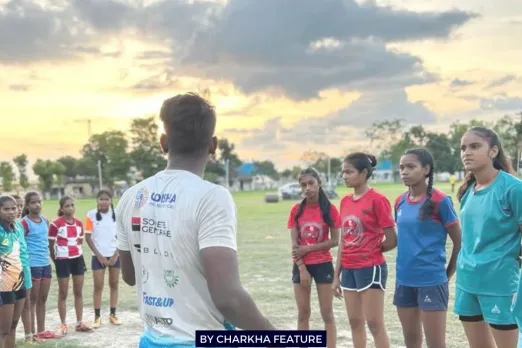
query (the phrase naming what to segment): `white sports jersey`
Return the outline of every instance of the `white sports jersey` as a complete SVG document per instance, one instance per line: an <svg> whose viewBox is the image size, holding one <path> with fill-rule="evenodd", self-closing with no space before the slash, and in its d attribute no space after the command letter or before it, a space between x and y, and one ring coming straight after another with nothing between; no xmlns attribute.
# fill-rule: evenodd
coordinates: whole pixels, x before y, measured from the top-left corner
<svg viewBox="0 0 522 348"><path fill-rule="evenodd" d="M210 296L199 255L201 249L215 246L226 247L236 250L236 208L230 192L222 186L213 184L189 172L180 170L165 170L139 183L126 191L119 202L116 210L118 237L118 249L131 252L136 274L136 286L139 311L146 326L144 335L151 341L163 344L173 344L194 343L196 330L218 330L227 328L224 317L216 308ZM155 346L149 342L147 346Z"/></svg>
<svg viewBox="0 0 522 348"><path fill-rule="evenodd" d="M113 213L111 209L106 213L100 213L101 219L99 222L96 218L98 210L94 209L87 212L84 228L86 234L91 234L92 241L100 254L105 257L112 257L116 250L117 245L116 236L116 224L113 218Z"/></svg>

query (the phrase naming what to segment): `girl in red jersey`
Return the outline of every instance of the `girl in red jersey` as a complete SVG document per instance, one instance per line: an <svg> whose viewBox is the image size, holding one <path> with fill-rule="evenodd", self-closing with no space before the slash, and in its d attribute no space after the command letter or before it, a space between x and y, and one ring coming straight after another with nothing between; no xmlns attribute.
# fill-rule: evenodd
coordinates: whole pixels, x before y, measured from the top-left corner
<svg viewBox="0 0 522 348"><path fill-rule="evenodd" d="M331 204L321 186L321 182L318 172L311 168L300 172L299 181L304 197L301 203L295 205L291 210L287 226L291 231L294 264L292 274L295 297L298 309L298 317L297 330L309 330L311 286L312 278L315 282L317 287L320 309L327 334L327 342L328 348L334 348L336 344L336 328L332 305L333 299L331 288L334 272L330 249L338 245L340 221L337 208Z"/></svg>
<svg viewBox="0 0 522 348"><path fill-rule="evenodd" d="M346 196L341 201L340 207L342 235L335 269L334 280L332 285L335 296L339 298L343 297L341 290L343 290L346 308L352 333L353 344L355 348L361 348L366 347L366 323L373 336L376 348L390 348L389 340L384 322L384 293L388 273L386 261L383 253L393 249L397 243L397 238L391 205L386 197L369 186L368 181L377 163L375 156L360 153L352 153L345 158L342 165L342 177L347 187L353 188L354 192Z"/></svg>
<svg viewBox="0 0 522 348"><path fill-rule="evenodd" d="M67 334L68 328L66 322L66 303L69 285L69 278L72 274L73 284L73 291L77 321L76 328L76 332L91 332L94 330L82 322L83 308L83 297L82 293L84 280L84 274L86 269L82 251L82 244L84 236L83 224L74 217L75 209L74 199L68 196L63 196L59 202L58 218L53 221L49 227L49 243L51 259L54 261L59 288L58 303L58 309L61 322L60 333L63 336Z"/></svg>

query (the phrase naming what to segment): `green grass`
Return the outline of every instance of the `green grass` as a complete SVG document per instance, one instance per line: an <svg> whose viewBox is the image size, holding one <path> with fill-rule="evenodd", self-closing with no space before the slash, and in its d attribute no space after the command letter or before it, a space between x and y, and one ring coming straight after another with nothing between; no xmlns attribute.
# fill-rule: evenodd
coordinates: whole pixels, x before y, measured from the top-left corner
<svg viewBox="0 0 522 348"><path fill-rule="evenodd" d="M243 283L260 308L277 327L295 329L297 313L291 280L291 272L290 237L286 226L289 210L295 202L285 201L274 204L264 204L264 192L239 192L233 194L238 210L238 242L241 277ZM386 255L390 270L385 303L385 318L393 347L404 346L402 332L395 308L392 304L395 275L395 250ZM454 280L451 284L450 305L447 317L447 346L456 348L468 346L461 324L453 313L454 289ZM334 298L334 307L338 330L338 347L352 347L349 325L343 302ZM136 312L135 290L121 282L119 308ZM404 186L396 184L374 185L388 197L392 203L399 194L404 191ZM322 329L322 322L319 311L316 293L313 290L311 328ZM91 270L86 275L84 291L84 307L92 308L92 285ZM95 200L77 200L77 217L83 219L87 211L95 207ZM57 284L54 278L48 302L48 312L57 316L56 305ZM44 206L44 214L50 218L56 217L57 201L45 201ZM69 341L44 342L41 347L76 347ZM90 265L91 252L85 244L84 248L87 264ZM436 187L446 192L450 192L448 184L437 184ZM341 186L337 191L341 197L349 191ZM72 293L68 300L68 308L73 308ZM104 292L104 305L108 302L107 291ZM451 242L448 242L448 250L451 250ZM90 336L88 340L93 340L95 336ZM339 200L333 202L338 206ZM331 251L336 255L336 249ZM78 336L74 332L70 335ZM138 342L133 342L135 347ZM369 348L374 345L369 343Z"/></svg>

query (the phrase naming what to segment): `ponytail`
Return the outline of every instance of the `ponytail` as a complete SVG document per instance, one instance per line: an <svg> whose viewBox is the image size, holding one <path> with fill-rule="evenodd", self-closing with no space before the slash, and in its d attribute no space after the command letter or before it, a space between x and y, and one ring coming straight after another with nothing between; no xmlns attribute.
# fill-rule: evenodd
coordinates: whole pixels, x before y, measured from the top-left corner
<svg viewBox="0 0 522 348"><path fill-rule="evenodd" d="M467 172L463 183L460 187L457 193L457 198L460 203L462 199L469 187L473 185L476 180L475 175L471 172Z"/></svg>

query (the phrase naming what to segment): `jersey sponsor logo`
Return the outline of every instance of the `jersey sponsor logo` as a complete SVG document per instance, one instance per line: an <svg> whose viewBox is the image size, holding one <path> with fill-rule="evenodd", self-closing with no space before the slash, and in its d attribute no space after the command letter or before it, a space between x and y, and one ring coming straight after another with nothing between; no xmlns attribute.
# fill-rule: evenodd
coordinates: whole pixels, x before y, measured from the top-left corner
<svg viewBox="0 0 522 348"><path fill-rule="evenodd" d="M176 200L176 194L166 193L152 193L150 197L150 202L148 203L152 206L159 208L172 208Z"/></svg>
<svg viewBox="0 0 522 348"><path fill-rule="evenodd" d="M137 232L139 232L141 229L141 218L139 217L132 217L131 220L132 231Z"/></svg>
<svg viewBox="0 0 522 348"><path fill-rule="evenodd" d="M143 303L146 305L155 307L159 307L168 308L172 307L174 303L174 299L173 299L169 297L162 297L150 296L145 292L143 292Z"/></svg>
<svg viewBox="0 0 522 348"><path fill-rule="evenodd" d="M354 215L348 215L343 219L342 224L342 229L344 244L346 246L358 245L362 242L363 236L363 228L362 223L358 217Z"/></svg>
<svg viewBox="0 0 522 348"><path fill-rule="evenodd" d="M305 245L314 245L322 241L324 233L322 225L318 223L314 222L306 222L301 226L300 231L300 238L301 242Z"/></svg>
<svg viewBox="0 0 522 348"><path fill-rule="evenodd" d="M164 273L164 280L167 286L171 288L175 287L178 284L179 280L179 276L177 276L173 270L165 270Z"/></svg>
<svg viewBox="0 0 522 348"><path fill-rule="evenodd" d="M147 324L147 325L151 327L158 326L171 326L173 322L172 318L165 318L154 316L149 314L145 314L145 316L144 320Z"/></svg>
<svg viewBox="0 0 522 348"><path fill-rule="evenodd" d="M136 208L140 208L144 206L147 202L149 198L149 192L147 188L145 187L141 187L136 194L134 202L136 204L134 204Z"/></svg>
<svg viewBox="0 0 522 348"><path fill-rule="evenodd" d="M143 233L147 233L156 235L161 236L171 237L171 231L167 227L167 223L164 221L149 218L133 217L131 219L132 231L137 232L141 231Z"/></svg>

